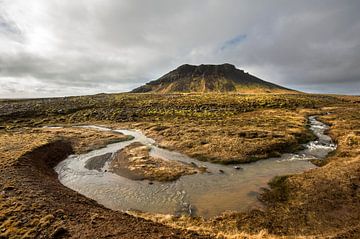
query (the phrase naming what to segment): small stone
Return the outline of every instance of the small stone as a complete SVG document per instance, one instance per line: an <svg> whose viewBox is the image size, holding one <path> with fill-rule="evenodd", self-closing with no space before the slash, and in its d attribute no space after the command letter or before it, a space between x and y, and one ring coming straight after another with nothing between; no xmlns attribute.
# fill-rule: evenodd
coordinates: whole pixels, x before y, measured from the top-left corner
<svg viewBox="0 0 360 239"><path fill-rule="evenodd" d="M15 187L13 186L7 185L9 186L5 186L4 189L4 191L10 191L15 189Z"/></svg>
<svg viewBox="0 0 360 239"><path fill-rule="evenodd" d="M54 232L51 234L50 238L58 238L62 237L67 234L68 234L68 230L65 228L61 226L57 228L56 228Z"/></svg>
<svg viewBox="0 0 360 239"><path fill-rule="evenodd" d="M60 109L56 112L59 114L64 114L66 112L62 109Z"/></svg>

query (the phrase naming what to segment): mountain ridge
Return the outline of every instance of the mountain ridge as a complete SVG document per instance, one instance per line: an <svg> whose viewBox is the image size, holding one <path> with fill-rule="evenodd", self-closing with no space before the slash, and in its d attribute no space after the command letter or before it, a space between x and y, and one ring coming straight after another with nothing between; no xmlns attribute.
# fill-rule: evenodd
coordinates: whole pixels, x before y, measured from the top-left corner
<svg viewBox="0 0 360 239"><path fill-rule="evenodd" d="M184 64L162 76L156 80L147 83L131 91L133 93L187 93L196 92L200 93L215 92L260 93L297 93L297 91L289 89L273 83L265 81L242 70L238 69L233 65L228 63L217 65L212 65L208 64L196 65Z"/></svg>

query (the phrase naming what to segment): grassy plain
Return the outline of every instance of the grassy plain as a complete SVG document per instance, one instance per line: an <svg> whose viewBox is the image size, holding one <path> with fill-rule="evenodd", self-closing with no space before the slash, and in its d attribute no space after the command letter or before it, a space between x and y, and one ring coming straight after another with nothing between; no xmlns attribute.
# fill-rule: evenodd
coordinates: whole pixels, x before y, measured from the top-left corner
<svg viewBox="0 0 360 239"><path fill-rule="evenodd" d="M258 238L287 236L356 238L359 234L360 196L360 159L359 155L360 129L360 97L303 94L289 95L191 94L120 94L102 95L49 99L19 100L4 100L0 102L1 194L0 238L40 235L44 237L56 236L75 237L80 235L119 238L128 230L128 237L143 237L145 233L154 238L161 236L180 237L201 237ZM171 223L165 222L164 217L147 215L142 217L180 229L174 229L106 209L61 185L57 180L52 167L70 153L86 151L96 146L123 139L121 135L111 135L90 131L64 132L60 129L46 129L38 127L53 125L98 124L112 127L141 129L149 136L155 139L161 146L179 151L202 160L225 164L249 162L299 149L302 143L314 138L307 127L307 116L312 114L321 115L320 119L331 125L329 132L338 145L338 149L328 159L316 163L322 167L297 175L291 175L274 179L270 184L271 189L264 191L260 198L266 206L265 210L226 215L207 221L195 218L181 219L171 217ZM137 231L130 232L129 226L136 226ZM189 232L183 230L191 228Z"/></svg>
<svg viewBox="0 0 360 239"><path fill-rule="evenodd" d="M171 149L175 149L201 160L227 164L242 162L249 162L277 155L283 152L297 150L301 143L309 140L313 137L307 128L307 113L328 105L342 104L344 100L333 96L317 95L265 95L213 94L169 94L165 95L153 94L132 94L100 95L94 96L5 102L0 107L0 127L8 130L25 127L35 127L47 125L92 124L96 123L122 127L142 129L147 135L155 138L161 146Z"/></svg>
<svg viewBox="0 0 360 239"><path fill-rule="evenodd" d="M200 218L191 218L183 216L179 218L167 215L157 215L145 213L133 212L134 215L145 218L174 227L179 228L196 230L200 233L221 238L224 236L230 238L356 238L360 238L360 114L360 97L345 97L349 102L341 106L329 107L322 107L318 113L325 113L319 119L331 126L328 132L338 146L336 151L332 153L325 160L315 163L321 167L296 175L288 175L276 177L269 182L269 189L265 189L259 198L265 205L265 210L254 210L242 213L230 213L208 220Z"/></svg>

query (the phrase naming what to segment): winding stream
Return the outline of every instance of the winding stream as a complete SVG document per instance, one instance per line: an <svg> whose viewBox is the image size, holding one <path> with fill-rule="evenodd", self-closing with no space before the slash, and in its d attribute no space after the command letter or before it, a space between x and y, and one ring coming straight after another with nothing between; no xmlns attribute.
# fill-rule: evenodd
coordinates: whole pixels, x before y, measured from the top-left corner
<svg viewBox="0 0 360 239"><path fill-rule="evenodd" d="M140 131L130 130L112 130L128 135L132 135L134 140L111 144L104 148L80 155L72 155L57 165L55 169L62 184L114 210L124 210L134 209L149 212L168 214L188 214L209 217L215 216L227 211L243 211L260 205L256 198L261 188L267 186L267 182L276 175L281 175L299 173L316 167L308 160L323 158L336 148L330 137L324 134L328 126L316 120L315 116L309 116L310 128L319 139L305 144L305 149L295 154L284 154L279 158L271 158L241 165L242 170L237 170L232 166L228 166L202 162L182 154L157 147L155 141L143 135ZM150 155L172 160L177 160L187 162L193 162L207 167L210 173L199 174L184 176L173 182L154 182L150 186L149 181L134 181L106 171L107 163L100 171L94 170L89 170L84 167L87 161L92 157L115 152L136 141L143 143L151 147ZM111 130L104 127L92 126L82 126L104 130Z"/></svg>

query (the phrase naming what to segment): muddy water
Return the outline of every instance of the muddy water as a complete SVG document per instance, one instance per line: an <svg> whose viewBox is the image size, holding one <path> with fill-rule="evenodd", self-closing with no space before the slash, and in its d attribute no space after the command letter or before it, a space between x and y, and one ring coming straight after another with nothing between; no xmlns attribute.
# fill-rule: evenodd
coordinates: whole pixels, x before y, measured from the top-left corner
<svg viewBox="0 0 360 239"><path fill-rule="evenodd" d="M248 164L240 165L241 169L236 169L232 166L226 166L197 161L182 154L157 147L155 141L143 135L140 131L126 130L113 130L125 134L134 136L133 140L109 145L105 148L97 150L81 155L72 155L55 167L62 184L84 195L97 201L107 207L116 210L126 210L133 209L150 212L169 214L188 214L209 217L215 216L227 211L241 211L260 206L256 198L262 186L266 187L268 180L277 175L293 174L316 168L308 159L323 158L336 147L328 136L323 133L328 127L313 116L309 118L312 131L317 135L318 139L305 145L305 149L295 154L285 154L278 158L272 158ZM135 181L107 172L107 162L100 171L86 169L84 166L89 159L96 156L114 152L136 141L138 141L151 147L151 155L170 160L178 160L202 165L208 168L209 173L184 176L174 182L163 183L155 182L150 185L148 181ZM103 127L90 126L84 126L104 130L111 130Z"/></svg>

